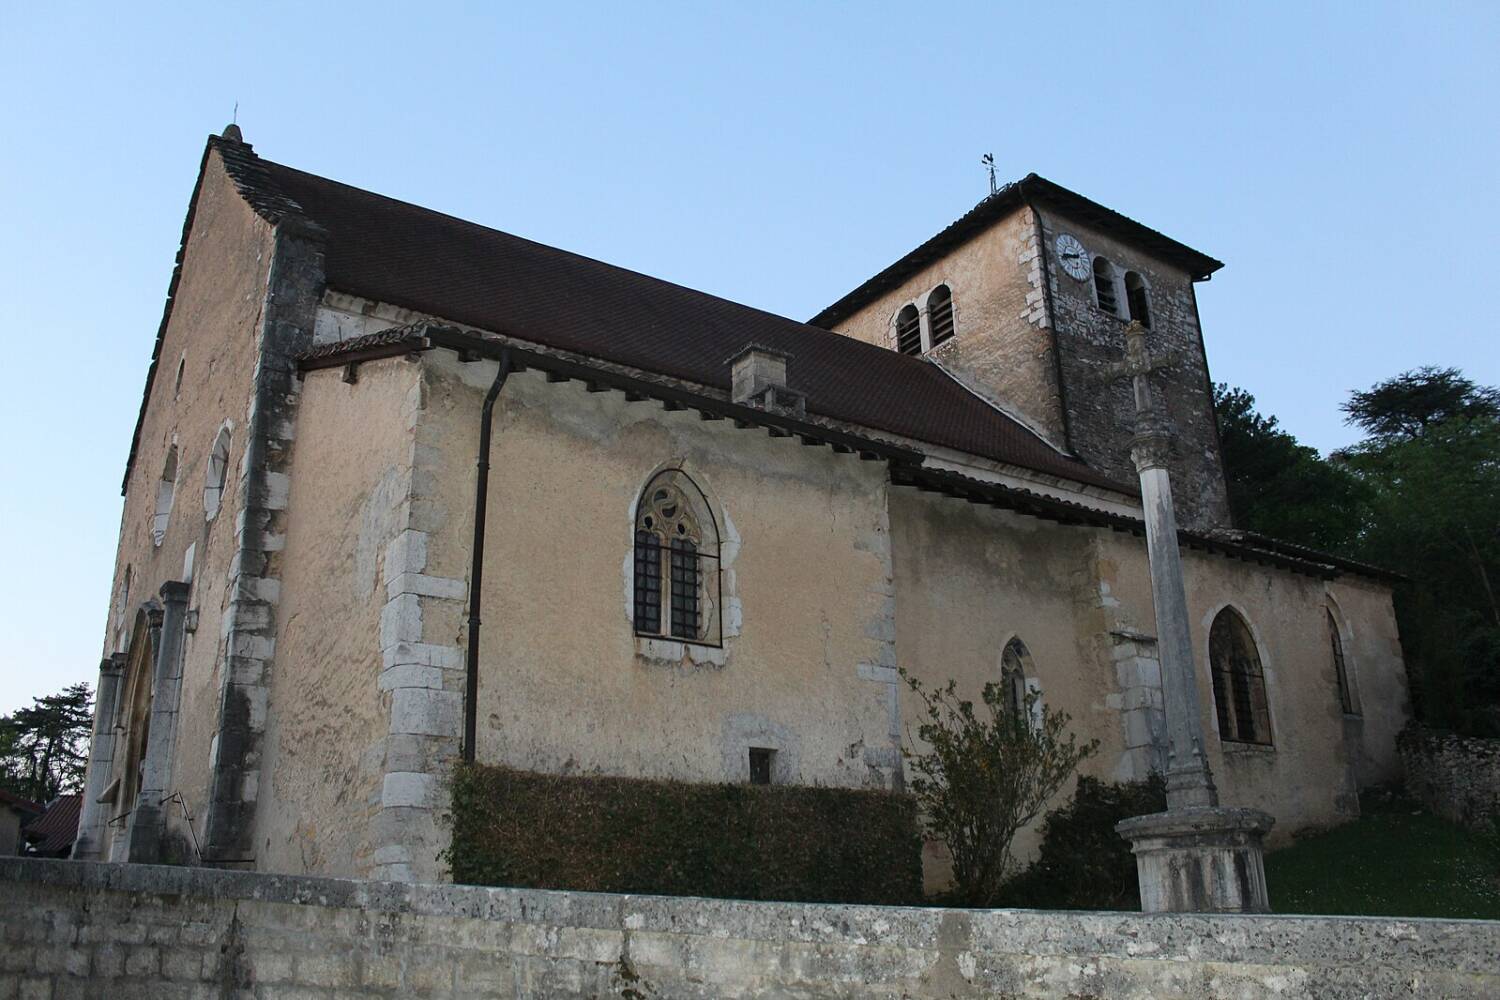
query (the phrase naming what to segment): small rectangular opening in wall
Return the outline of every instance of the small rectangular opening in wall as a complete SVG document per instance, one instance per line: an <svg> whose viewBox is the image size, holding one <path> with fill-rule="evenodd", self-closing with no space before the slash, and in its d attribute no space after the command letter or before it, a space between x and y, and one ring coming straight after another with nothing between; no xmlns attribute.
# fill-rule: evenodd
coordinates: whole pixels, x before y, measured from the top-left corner
<svg viewBox="0 0 1500 1000"><path fill-rule="evenodd" d="M754 785L771 785L772 763L775 751L771 749L751 747L749 751L749 771L750 783Z"/></svg>

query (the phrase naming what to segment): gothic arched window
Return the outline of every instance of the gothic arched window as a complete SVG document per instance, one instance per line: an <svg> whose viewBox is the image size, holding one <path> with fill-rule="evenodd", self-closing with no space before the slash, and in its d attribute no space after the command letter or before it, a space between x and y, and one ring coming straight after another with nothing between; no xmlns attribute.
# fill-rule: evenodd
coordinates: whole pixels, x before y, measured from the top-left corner
<svg viewBox="0 0 1500 1000"><path fill-rule="evenodd" d="M1026 722L1029 714L1027 701L1028 685L1028 670L1031 658L1026 646L1019 638L1012 638L1003 649L1001 664L1001 681L1006 711L1018 723Z"/></svg>
<svg viewBox="0 0 1500 1000"><path fill-rule="evenodd" d="M951 289L945 283L936 287L928 296L928 309L930 338L929 349L950 339L954 333L954 313Z"/></svg>
<svg viewBox="0 0 1500 1000"><path fill-rule="evenodd" d="M637 506L634 536L634 624L637 635L668 638L719 646L719 538L714 517L703 493L683 471L674 469L656 474L644 489Z"/></svg>
<svg viewBox="0 0 1500 1000"><path fill-rule="evenodd" d="M1096 255L1093 261L1093 275L1097 304L1100 309L1118 317L1119 313L1115 284L1113 265L1104 257Z"/></svg>
<svg viewBox="0 0 1500 1000"><path fill-rule="evenodd" d="M1140 322L1145 328L1150 328L1151 324L1148 289L1144 281L1138 273L1131 271L1125 274L1124 281L1129 312L1129 318Z"/></svg>
<svg viewBox="0 0 1500 1000"><path fill-rule="evenodd" d="M1253 636L1243 618L1231 608L1225 608L1215 617L1210 631L1209 650L1214 698L1221 740L1268 745L1272 742L1263 669Z"/></svg>
<svg viewBox="0 0 1500 1000"><path fill-rule="evenodd" d="M920 355L922 351L920 324L920 317L916 306L909 304L898 313L895 326L896 346L899 352L910 355Z"/></svg>
<svg viewBox="0 0 1500 1000"><path fill-rule="evenodd" d="M1358 708L1354 698L1339 627L1331 609L1325 608L1331 653L1335 669L1338 691L1342 709L1345 714L1358 714Z"/></svg>

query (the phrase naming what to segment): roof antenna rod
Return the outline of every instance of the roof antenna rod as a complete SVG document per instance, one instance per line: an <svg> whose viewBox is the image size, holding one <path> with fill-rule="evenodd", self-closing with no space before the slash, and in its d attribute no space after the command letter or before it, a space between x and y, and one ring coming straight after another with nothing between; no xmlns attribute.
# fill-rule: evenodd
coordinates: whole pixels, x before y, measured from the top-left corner
<svg viewBox="0 0 1500 1000"><path fill-rule="evenodd" d="M237 124L237 120L238 102L237 99L234 104L232 116L232 124ZM992 178L992 188L993 186L993 176Z"/></svg>
<svg viewBox="0 0 1500 1000"><path fill-rule="evenodd" d="M996 169L995 161L992 153L985 153L981 160L987 170L989 179L990 193L992 195L996 194L998 190L997 184Z"/></svg>

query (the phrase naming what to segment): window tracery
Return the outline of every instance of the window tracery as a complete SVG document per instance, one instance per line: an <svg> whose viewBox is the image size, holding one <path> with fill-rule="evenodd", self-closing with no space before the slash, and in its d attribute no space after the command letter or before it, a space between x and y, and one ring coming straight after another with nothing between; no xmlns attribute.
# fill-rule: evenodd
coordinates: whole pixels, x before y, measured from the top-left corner
<svg viewBox="0 0 1500 1000"><path fill-rule="evenodd" d="M634 536L634 621L636 634L714 645L720 644L719 617L719 539L710 509L697 486L680 470L665 470L650 481L638 502Z"/></svg>

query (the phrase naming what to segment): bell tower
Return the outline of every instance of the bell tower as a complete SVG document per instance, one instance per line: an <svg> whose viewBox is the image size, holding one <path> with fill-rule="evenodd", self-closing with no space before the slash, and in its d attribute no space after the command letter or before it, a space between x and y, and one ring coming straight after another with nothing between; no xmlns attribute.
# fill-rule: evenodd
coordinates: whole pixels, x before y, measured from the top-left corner
<svg viewBox="0 0 1500 1000"><path fill-rule="evenodd" d="M1107 379L1108 366L1125 350L1125 329L1133 319L1145 326L1151 351L1174 362L1160 377L1159 389L1172 440L1169 468L1177 494L1182 526L1201 531L1229 524L1225 484L1194 286L1222 266L1218 261L1034 174L999 189L963 217L810 320L812 324L925 359L1062 451L1076 456L1125 485L1136 480L1130 454L1134 409L1128 386Z"/></svg>

